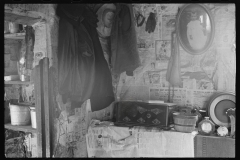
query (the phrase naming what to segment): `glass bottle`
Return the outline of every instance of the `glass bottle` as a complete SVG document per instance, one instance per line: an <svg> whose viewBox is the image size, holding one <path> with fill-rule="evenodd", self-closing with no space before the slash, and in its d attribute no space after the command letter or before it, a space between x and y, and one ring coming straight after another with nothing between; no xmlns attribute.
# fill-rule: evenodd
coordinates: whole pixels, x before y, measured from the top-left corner
<svg viewBox="0 0 240 160"><path fill-rule="evenodd" d="M198 125L198 130L200 134L207 135L211 135L215 130L215 124L208 118L210 117L204 117L204 118Z"/></svg>

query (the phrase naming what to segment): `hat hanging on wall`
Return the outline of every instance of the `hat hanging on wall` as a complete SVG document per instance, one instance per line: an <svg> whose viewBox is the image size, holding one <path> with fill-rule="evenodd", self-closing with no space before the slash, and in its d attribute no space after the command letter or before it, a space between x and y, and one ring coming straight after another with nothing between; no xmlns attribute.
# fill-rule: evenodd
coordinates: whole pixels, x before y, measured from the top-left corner
<svg viewBox="0 0 240 160"><path fill-rule="evenodd" d="M100 35L100 36L105 37L110 36L112 24L112 20L113 20L116 9L116 6L113 4L104 4L101 6L97 5L95 6L95 10L97 10L96 13L98 17L99 22L97 23L98 27L97 25L97 30Z"/></svg>

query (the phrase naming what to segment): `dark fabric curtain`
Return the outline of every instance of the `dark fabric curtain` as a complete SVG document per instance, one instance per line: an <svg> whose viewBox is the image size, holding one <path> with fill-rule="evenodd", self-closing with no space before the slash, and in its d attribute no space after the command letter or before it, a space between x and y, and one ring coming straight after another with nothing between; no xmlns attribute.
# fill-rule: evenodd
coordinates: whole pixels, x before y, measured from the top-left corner
<svg viewBox="0 0 240 160"><path fill-rule="evenodd" d="M59 25L58 57L58 66L59 94L62 94L64 104L68 98L72 103L72 108L80 107L82 103L90 98L91 102L92 111L100 110L108 106L114 99L112 84L111 74L108 68L106 60L104 59L103 52L101 47L96 29L97 23L97 19L96 15L83 4L59 4L57 10L57 14L60 18Z"/></svg>

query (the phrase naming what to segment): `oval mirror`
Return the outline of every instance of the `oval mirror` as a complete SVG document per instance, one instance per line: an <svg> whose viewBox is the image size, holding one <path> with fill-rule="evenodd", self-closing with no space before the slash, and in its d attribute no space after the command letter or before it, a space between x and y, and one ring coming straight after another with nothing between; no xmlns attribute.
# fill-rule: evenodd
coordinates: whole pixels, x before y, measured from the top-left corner
<svg viewBox="0 0 240 160"><path fill-rule="evenodd" d="M211 46L214 36L214 24L213 17L210 11L204 5L198 4L188 4L183 6L177 16L176 26L178 39L183 49L187 51L189 53L194 55L198 55L204 53Z"/></svg>

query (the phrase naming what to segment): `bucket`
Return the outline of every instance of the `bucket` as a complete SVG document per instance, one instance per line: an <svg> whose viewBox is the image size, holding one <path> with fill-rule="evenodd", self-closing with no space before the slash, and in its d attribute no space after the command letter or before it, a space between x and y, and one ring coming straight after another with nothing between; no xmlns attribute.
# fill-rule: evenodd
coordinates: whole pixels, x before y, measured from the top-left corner
<svg viewBox="0 0 240 160"><path fill-rule="evenodd" d="M30 123L30 115L29 106L25 105L17 104L10 104L9 107L10 107L11 123L13 125L29 125Z"/></svg>
<svg viewBox="0 0 240 160"><path fill-rule="evenodd" d="M36 112L35 107L30 107L31 119L32 128L37 128L36 125Z"/></svg>

